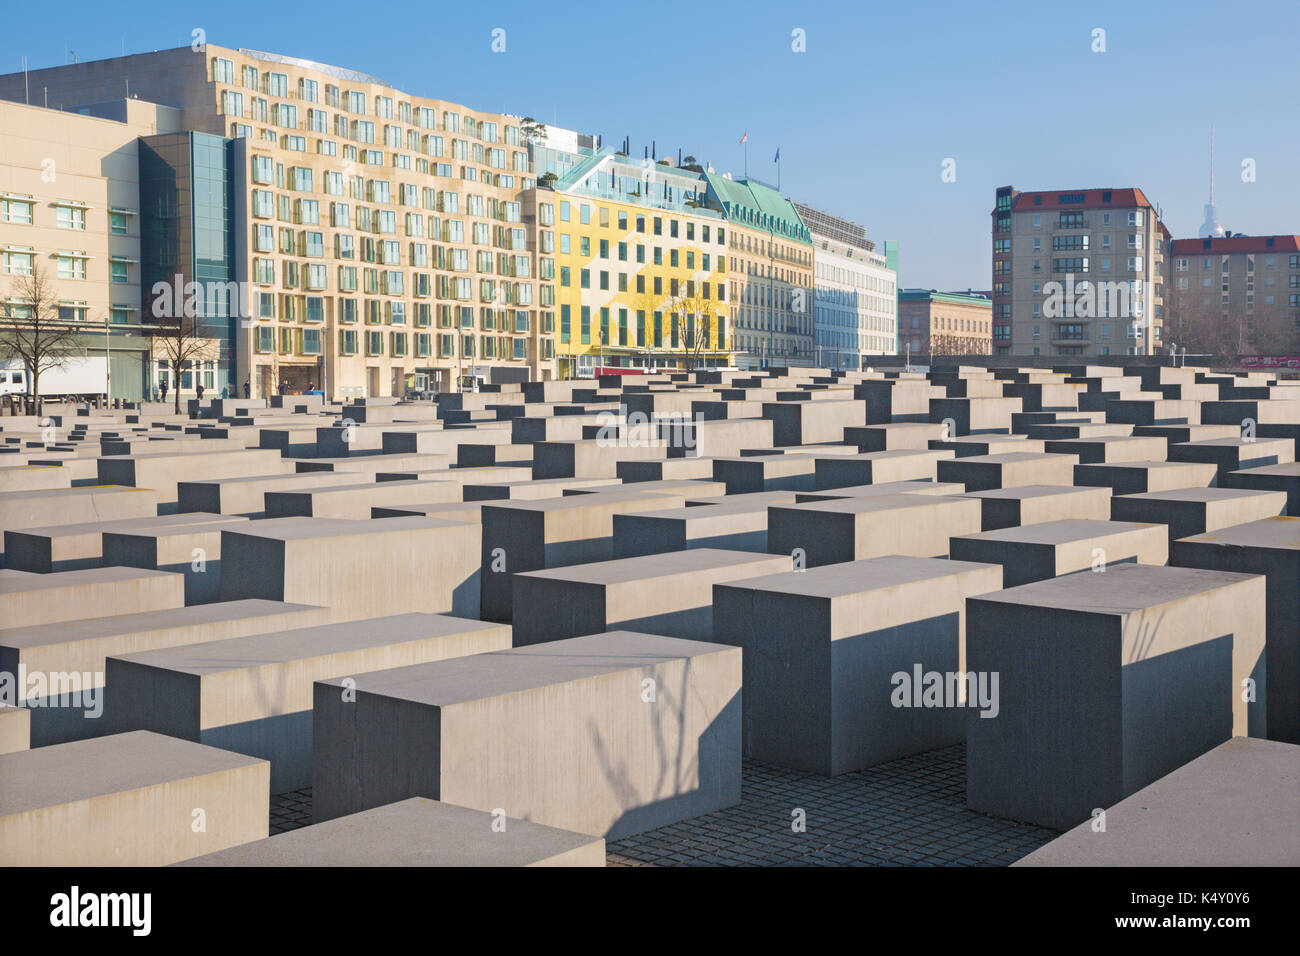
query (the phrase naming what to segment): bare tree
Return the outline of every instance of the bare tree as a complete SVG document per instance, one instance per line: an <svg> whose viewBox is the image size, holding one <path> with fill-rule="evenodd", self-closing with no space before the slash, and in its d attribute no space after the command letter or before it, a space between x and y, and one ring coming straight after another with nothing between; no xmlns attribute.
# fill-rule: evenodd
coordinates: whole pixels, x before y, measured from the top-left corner
<svg viewBox="0 0 1300 956"><path fill-rule="evenodd" d="M686 369L693 370L703 360L704 356L714 345L713 338L714 317L716 308L715 300L703 296L701 283L686 283L682 292L674 302L675 311L683 315L686 328L684 343L686 351ZM689 317L695 317L694 329L690 328Z"/></svg>
<svg viewBox="0 0 1300 956"><path fill-rule="evenodd" d="M1175 290L1170 294L1163 338L1194 354L1205 354L1231 358L1251 354L1290 354L1300 346L1300 331L1284 316L1274 311L1262 311L1255 315L1224 311L1217 303L1205 304L1199 290Z"/></svg>
<svg viewBox="0 0 1300 956"><path fill-rule="evenodd" d="M60 318L56 289L41 266L37 264L29 275L14 276L10 285L10 297L13 303L0 314L0 356L19 359L27 369L35 414L41 414L43 407L40 391L40 376L47 370L65 367L71 359L84 354L77 325Z"/></svg>
<svg viewBox="0 0 1300 956"><path fill-rule="evenodd" d="M182 287L179 274L174 287L168 288L163 284L162 293L154 299L151 308L156 324L152 332L155 349L161 353L171 371L175 412L180 413L180 380L182 372L188 366L199 375L198 363L218 358L219 347L215 338L210 335L203 318L203 288L194 282Z"/></svg>

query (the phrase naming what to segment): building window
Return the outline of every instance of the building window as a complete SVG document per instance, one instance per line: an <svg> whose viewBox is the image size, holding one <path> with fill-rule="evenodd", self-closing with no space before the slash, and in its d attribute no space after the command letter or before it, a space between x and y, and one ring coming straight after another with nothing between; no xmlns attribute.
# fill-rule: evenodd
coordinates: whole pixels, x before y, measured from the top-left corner
<svg viewBox="0 0 1300 956"><path fill-rule="evenodd" d="M33 211L34 201L10 198L0 200L0 222L19 224L31 224L33 220Z"/></svg>
<svg viewBox="0 0 1300 956"><path fill-rule="evenodd" d="M86 276L86 259L83 257L67 255L58 255L57 260L57 274L59 278L84 280Z"/></svg>
<svg viewBox="0 0 1300 956"><path fill-rule="evenodd" d="M56 224L58 228L84 231L86 227L86 210L81 207L59 205L56 210Z"/></svg>
<svg viewBox="0 0 1300 956"><path fill-rule="evenodd" d="M0 262L3 266L3 274L10 275L30 276L33 272L34 251L18 251L30 247L11 247L0 253Z"/></svg>

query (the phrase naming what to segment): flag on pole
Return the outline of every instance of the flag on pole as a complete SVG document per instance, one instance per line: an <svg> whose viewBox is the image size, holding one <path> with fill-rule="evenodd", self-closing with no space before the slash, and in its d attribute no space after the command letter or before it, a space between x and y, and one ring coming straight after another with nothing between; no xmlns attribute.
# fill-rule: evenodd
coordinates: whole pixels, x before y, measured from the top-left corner
<svg viewBox="0 0 1300 956"><path fill-rule="evenodd" d="M779 164L780 158L780 148L778 147L774 158L774 162Z"/></svg>
<svg viewBox="0 0 1300 956"><path fill-rule="evenodd" d="M747 139L747 130L742 136L741 140L739 141L741 145L742 144L746 143Z"/></svg>

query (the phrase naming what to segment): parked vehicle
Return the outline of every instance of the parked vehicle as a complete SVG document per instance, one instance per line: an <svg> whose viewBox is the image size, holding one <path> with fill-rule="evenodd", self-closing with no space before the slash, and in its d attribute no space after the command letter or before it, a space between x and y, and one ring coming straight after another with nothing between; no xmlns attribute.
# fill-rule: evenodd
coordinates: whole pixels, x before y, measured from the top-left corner
<svg viewBox="0 0 1300 956"><path fill-rule="evenodd" d="M105 397L107 384L107 358L103 356L88 356L70 359L64 367L48 368L41 373L39 384L41 397L47 400L91 400ZM0 360L0 396L31 395L31 374L20 359Z"/></svg>

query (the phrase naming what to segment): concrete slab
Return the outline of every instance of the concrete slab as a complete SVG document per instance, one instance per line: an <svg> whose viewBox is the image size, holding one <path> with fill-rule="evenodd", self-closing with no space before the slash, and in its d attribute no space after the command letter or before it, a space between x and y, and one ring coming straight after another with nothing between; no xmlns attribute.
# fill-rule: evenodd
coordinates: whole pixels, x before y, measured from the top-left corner
<svg viewBox="0 0 1300 956"><path fill-rule="evenodd" d="M713 459L708 457L695 457L652 460L626 460L617 462L616 469L617 478L626 483L637 483L666 480L712 478L713 474Z"/></svg>
<svg viewBox="0 0 1300 956"><path fill-rule="evenodd" d="M714 479L725 483L726 494L732 495L781 490L815 490L817 460L813 456L773 454L769 455L712 459Z"/></svg>
<svg viewBox="0 0 1300 956"><path fill-rule="evenodd" d="M705 641L713 640L712 585L790 569L789 557L702 547L668 554L652 554L513 575L513 642L516 647L617 630L634 631Z"/></svg>
<svg viewBox="0 0 1300 956"><path fill-rule="evenodd" d="M1167 526L1170 541L1283 514L1286 509L1286 497L1284 492L1226 488L1191 488L1112 497L1110 501L1111 519L1122 521L1158 522Z"/></svg>
<svg viewBox="0 0 1300 956"><path fill-rule="evenodd" d="M1209 462L1217 465L1216 484L1226 475L1231 472L1266 466L1293 463L1295 459L1294 444L1290 439L1246 438L1237 437L1224 439L1213 439L1172 445L1169 449L1168 457L1170 461Z"/></svg>
<svg viewBox="0 0 1300 956"><path fill-rule="evenodd" d="M244 449L175 454L166 452L98 458L98 477L100 483L153 489L161 506L178 502L178 482L221 478L273 474L287 468L279 452L272 449Z"/></svg>
<svg viewBox="0 0 1300 956"><path fill-rule="evenodd" d="M355 484L358 480L356 474L340 471L324 471L304 474L294 473L178 482L178 512L201 512L252 517L263 517L265 513L265 491L294 490Z"/></svg>
<svg viewBox="0 0 1300 956"><path fill-rule="evenodd" d="M311 712L314 681L503 649L512 646L509 626L433 614L406 614L190 644L109 657L106 663L110 731L148 730L271 761L271 791L278 793L312 786Z"/></svg>
<svg viewBox="0 0 1300 956"><path fill-rule="evenodd" d="M481 510L482 538L480 561L482 576L481 619L505 622L511 620L513 587L510 578L513 573L609 560L613 558L613 515L683 507L690 492L682 490L644 491L637 484L622 490L572 495L559 498L483 505Z"/></svg>
<svg viewBox="0 0 1300 956"><path fill-rule="evenodd" d="M941 440L947 432L942 424L911 422L900 422L850 427L845 429L844 439L847 443L856 445L859 452L865 452L908 449L928 449L930 440Z"/></svg>
<svg viewBox="0 0 1300 956"><path fill-rule="evenodd" d="M580 866L603 867L607 864L604 839L417 797L330 820L183 862L180 866L281 867L367 866L380 867L559 867Z"/></svg>
<svg viewBox="0 0 1300 956"><path fill-rule="evenodd" d="M26 708L0 702L0 755L30 749L30 725L31 711Z"/></svg>
<svg viewBox="0 0 1300 956"><path fill-rule="evenodd" d="M1066 519L987 531L950 539L950 554L953 559L997 564L1003 566L1005 586L1009 588L1075 572L1106 573L1110 566L1128 561L1152 565L1165 565L1168 560L1168 539L1164 525L1101 520Z"/></svg>
<svg viewBox="0 0 1300 956"><path fill-rule="evenodd" d="M1072 470L1077 462L1076 456L1061 454L1008 453L999 455L969 456L939 461L937 465L937 480L964 484L968 492L1028 485L1062 485L1071 483Z"/></svg>
<svg viewBox="0 0 1300 956"><path fill-rule="evenodd" d="M743 648L745 745L748 757L782 766L829 775L843 773L962 741L968 700L963 696L947 707L921 706L921 673L963 673L965 608L966 598L998 589L1002 586L1000 567L947 560L889 556L714 585L715 640Z"/></svg>
<svg viewBox="0 0 1300 956"><path fill-rule="evenodd" d="M795 556L808 568L894 554L918 557L946 557L951 536L977 532L981 524L981 503L970 498L909 494L860 496L803 504L770 506L768 520L768 552Z"/></svg>
<svg viewBox="0 0 1300 956"><path fill-rule="evenodd" d="M736 804L740 798L740 650L732 647L629 632L611 632L356 676L355 699L344 703L341 680L315 684L313 815L318 822L418 795L612 840Z"/></svg>
<svg viewBox="0 0 1300 956"><path fill-rule="evenodd" d="M1105 832L1094 832L1092 820L1082 823L1012 865L1020 867L1300 867L1300 821L1294 796L1300 789L1300 746L1236 736L1106 809Z"/></svg>
<svg viewBox="0 0 1300 956"><path fill-rule="evenodd" d="M324 471L343 471L358 474L356 481L366 480L362 476L374 477L378 472L405 469L413 471L442 469L448 466L449 457L445 454L369 454L344 457L324 457L293 460L294 470L299 473L310 473Z"/></svg>
<svg viewBox="0 0 1300 956"><path fill-rule="evenodd" d="M57 467L24 464L7 467L0 467L0 494L26 491L64 489L70 488L74 476L72 469Z"/></svg>
<svg viewBox="0 0 1300 956"><path fill-rule="evenodd" d="M1024 410L1021 397L948 397L930 399L928 421L938 423L950 421L949 435L957 436L984 433L1010 433L1011 416Z"/></svg>
<svg viewBox="0 0 1300 956"><path fill-rule="evenodd" d="M266 518L308 517L357 520L369 518L371 507L428 502L453 502L461 500L461 485L453 481L422 480L418 481L363 482L322 487L314 487L264 492Z"/></svg>
<svg viewBox="0 0 1300 956"><path fill-rule="evenodd" d="M165 571L182 575L184 582L185 604L190 605L212 603L220 598L221 548L221 532L225 529L249 524L248 520L240 516L219 516L207 523L183 524L162 528L107 531L102 536L105 565Z"/></svg>
<svg viewBox="0 0 1300 956"><path fill-rule="evenodd" d="M98 567L104 565L102 543L104 533L171 528L220 520L221 516L205 513L191 513L57 525L4 532L6 567L40 573Z"/></svg>
<svg viewBox="0 0 1300 956"><path fill-rule="evenodd" d="M1025 485L1008 488L999 488L967 493L965 496L981 501L981 531L988 531L1068 519L1105 520L1110 518L1111 489L1099 487L1076 487L1068 485Z"/></svg>
<svg viewBox="0 0 1300 956"><path fill-rule="evenodd" d="M964 493L964 486L956 483L921 480L907 480L875 484L840 487L823 491L793 493L795 503L830 501L849 497L904 494L914 494L944 496L960 495ZM771 503L782 503L777 500Z"/></svg>
<svg viewBox="0 0 1300 956"><path fill-rule="evenodd" d="M31 627L10 627L0 630L0 674L18 675L18 701L31 710L31 743L36 747L108 734L104 687L107 656L240 636L278 628L300 627L328 620L329 612L322 608L256 600L105 616Z"/></svg>
<svg viewBox="0 0 1300 956"><path fill-rule="evenodd" d="M75 620L94 614L109 615L178 607L184 605L184 581L181 575L132 568L104 567L36 575L16 579L0 578L0 620L9 628L40 625Z"/></svg>
<svg viewBox="0 0 1300 956"><path fill-rule="evenodd" d="M938 462L955 457L951 450L906 449L900 450L866 452L861 454L816 458L815 481L817 490L826 490L844 487L906 481L936 481Z"/></svg>
<svg viewBox="0 0 1300 956"><path fill-rule="evenodd" d="M223 531L221 591L222 601L257 598L329 607L337 620L352 620L412 612L452 614L476 618L480 597L479 560L481 529L472 523L434 518L395 517L356 521L316 518L281 518L250 522L246 529Z"/></svg>
<svg viewBox="0 0 1300 956"><path fill-rule="evenodd" d="M867 424L867 406L861 401L831 401L769 402L763 404L763 417L770 420L773 426L772 445L777 447L825 442L839 442L843 440L846 428Z"/></svg>
<svg viewBox="0 0 1300 956"><path fill-rule="evenodd" d="M1171 461L1077 464L1073 471L1073 484L1081 486L1109 487L1114 495L1125 495L1191 488L1203 488L1211 486L1215 482L1216 468L1213 464Z"/></svg>
<svg viewBox="0 0 1300 956"><path fill-rule="evenodd" d="M1287 515L1292 516L1300 516L1300 462L1259 467L1230 472L1220 478L1221 483L1229 487L1284 491L1287 495Z"/></svg>
<svg viewBox="0 0 1300 956"><path fill-rule="evenodd" d="M582 489L598 487L608 487L608 480L604 478L567 478L560 478L488 483L464 484L463 491L465 502L501 500L535 500L543 498L561 497L568 489Z"/></svg>
<svg viewBox="0 0 1300 956"><path fill-rule="evenodd" d="M699 548L715 548L766 553L767 533L767 509L771 503L795 503L795 492L761 492L724 497L713 504L618 514L613 515L613 555L615 559L682 551Z"/></svg>
<svg viewBox="0 0 1300 956"><path fill-rule="evenodd" d="M1161 461L1167 458L1167 442L1162 436L1104 436L1073 439L1049 440L1045 442L1045 448L1048 453L1076 455L1080 463L1090 463L1137 461Z"/></svg>
<svg viewBox="0 0 1300 956"><path fill-rule="evenodd" d="M997 719L967 721L967 805L977 811L1063 831L1089 818L1094 808L1108 807L1234 735L1263 735L1266 729L1263 697L1250 704L1241 699L1242 681L1251 678L1260 686L1264 676L1264 581L1261 576L1123 563L1110 566L1105 574L1082 573L1050 579L967 600L967 665L972 671L998 675L1005 692Z"/></svg>
<svg viewBox="0 0 1300 956"><path fill-rule="evenodd" d="M266 762L149 732L136 732L0 755L0 778L7 782L0 790L0 864L7 866L155 866L166 865L268 836L269 767ZM200 828L196 811L202 812L204 825Z"/></svg>
<svg viewBox="0 0 1300 956"><path fill-rule="evenodd" d="M957 458L977 456L1023 453L1044 454L1046 445L1043 440L1027 438L1019 434L1001 435L977 434L979 435L951 436L946 439L929 441L929 448L951 450Z"/></svg>
<svg viewBox="0 0 1300 956"><path fill-rule="evenodd" d="M1267 627L1267 691L1268 735L1271 739L1300 744L1300 517L1271 517L1176 540L1170 544L1170 564L1175 565L1263 575L1266 579Z"/></svg>
<svg viewBox="0 0 1300 956"><path fill-rule="evenodd" d="M11 530L75 523L153 516L158 513L158 495L153 490L110 486L91 486L66 489L0 493L0 529Z"/></svg>

